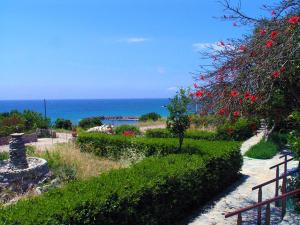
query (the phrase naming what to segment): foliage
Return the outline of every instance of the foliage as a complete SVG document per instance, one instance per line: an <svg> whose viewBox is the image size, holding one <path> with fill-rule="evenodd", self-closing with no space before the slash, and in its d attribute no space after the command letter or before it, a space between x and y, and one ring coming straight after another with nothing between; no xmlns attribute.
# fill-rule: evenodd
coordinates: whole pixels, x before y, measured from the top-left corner
<svg viewBox="0 0 300 225"><path fill-rule="evenodd" d="M208 141L204 140L198 141L190 139L186 139L180 151L177 147L177 143L175 138L143 138L139 137L135 138L127 138L123 136L116 136L94 133L80 133L77 139L77 143L80 147L82 151L89 152L93 152L95 155L109 157L117 159L129 149L136 149L136 151L146 156L157 155L166 155L172 153L196 153L204 155L214 151L223 151L227 149L235 148L239 148L240 144L236 142L226 141Z"/></svg>
<svg viewBox="0 0 300 225"><path fill-rule="evenodd" d="M270 159L274 157L278 152L278 146L271 141L267 141L263 140L257 144L251 147L245 154L247 156L251 158L260 159Z"/></svg>
<svg viewBox="0 0 300 225"><path fill-rule="evenodd" d="M71 120L64 119L60 118L58 118L55 122L55 128L59 129L72 130L72 124Z"/></svg>
<svg viewBox="0 0 300 225"><path fill-rule="evenodd" d="M134 133L135 135L139 135L141 133L138 127L137 127L133 125L129 125L123 124L125 125L116 126L114 132L115 130L115 133L119 135L123 135L124 133L125 132L130 131Z"/></svg>
<svg viewBox="0 0 300 225"><path fill-rule="evenodd" d="M162 157L150 157L128 168L111 171L93 179L71 182L61 189L53 190L38 197L28 200L22 200L13 205L3 208L0 213L0 222L7 225L55 224L75 224L129 225L133 224L137 225L148 224L154 225L163 224L174 224L179 220L183 218L192 210L202 205L230 184L236 179L242 163L242 158L238 149L229 149L225 151L212 152L204 158L198 155L179 154Z"/></svg>
<svg viewBox="0 0 300 225"><path fill-rule="evenodd" d="M9 159L9 153L7 152L0 152L0 160L5 160Z"/></svg>
<svg viewBox="0 0 300 225"><path fill-rule="evenodd" d="M11 133L20 132L24 132L26 133L35 131L38 128L48 128L50 125L50 119L48 118L44 118L40 113L27 110L21 112L14 110L10 112L0 113L0 137L7 136L11 134Z"/></svg>
<svg viewBox="0 0 300 225"><path fill-rule="evenodd" d="M202 140L216 140L216 134L215 132L196 130L187 130L185 133L184 137L186 138ZM173 135L172 135L168 129L158 128L154 129L150 129L146 131L146 137L151 138L172 138L175 136Z"/></svg>
<svg viewBox="0 0 300 225"><path fill-rule="evenodd" d="M286 133L279 132L275 131L277 132L272 132L270 136L269 137L270 140L280 148L283 148L288 142L288 134Z"/></svg>
<svg viewBox="0 0 300 225"><path fill-rule="evenodd" d="M225 20L233 20L235 25L234 29L238 29L238 26L247 25L252 29L252 32L240 39L234 39L218 42L218 48L214 47L202 53L204 58L207 58L210 63L205 63L206 65L200 66L201 70L195 75L195 91L191 94L195 102L201 102L203 113L212 113L219 114L232 119L241 116L250 117L254 115L259 115L264 118L271 118L277 124L294 110L300 107L300 69L299 65L300 55L300 49L299 45L300 37L300 19L299 12L300 4L299 0L280 1L272 6L264 6L263 8L270 13L270 17L253 18L244 14L240 7L231 5L229 0L223 0L225 10L227 14L222 18Z"/></svg>
<svg viewBox="0 0 300 225"><path fill-rule="evenodd" d="M80 127L84 129L88 129L94 127L103 125L102 124L101 119L103 118L101 117L88 117L90 118L85 118L81 119L78 125Z"/></svg>
<svg viewBox="0 0 300 225"><path fill-rule="evenodd" d="M179 143L179 150L180 152L183 143L184 135L185 131L189 128L190 124L188 109L189 103L190 103L190 99L187 95L185 90L184 89L180 89L173 99L171 99L169 104L167 106L169 113L169 115L167 119L167 128L169 129L171 133L178 137Z"/></svg>
<svg viewBox="0 0 300 225"><path fill-rule="evenodd" d="M233 123L229 121L226 122L222 125L217 128L217 139L226 140L233 140L240 141L245 140L251 137L255 132L258 126L259 122L256 120L252 120L245 118L240 117Z"/></svg>
<svg viewBox="0 0 300 225"><path fill-rule="evenodd" d="M161 117L158 113L152 112L145 114L140 117L139 120L139 121L144 122L149 120L156 121L160 119Z"/></svg>

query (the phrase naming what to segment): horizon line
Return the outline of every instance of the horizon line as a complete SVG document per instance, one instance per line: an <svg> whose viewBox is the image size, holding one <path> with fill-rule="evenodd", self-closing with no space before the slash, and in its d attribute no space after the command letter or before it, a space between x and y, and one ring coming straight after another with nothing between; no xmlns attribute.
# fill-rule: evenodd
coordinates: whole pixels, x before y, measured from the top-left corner
<svg viewBox="0 0 300 225"><path fill-rule="evenodd" d="M163 99L170 99L170 97L161 97L157 98L63 98L59 99L55 98L50 98L30 99L0 99L0 101L41 101L48 100L52 101L52 100L56 101L67 100L146 100Z"/></svg>

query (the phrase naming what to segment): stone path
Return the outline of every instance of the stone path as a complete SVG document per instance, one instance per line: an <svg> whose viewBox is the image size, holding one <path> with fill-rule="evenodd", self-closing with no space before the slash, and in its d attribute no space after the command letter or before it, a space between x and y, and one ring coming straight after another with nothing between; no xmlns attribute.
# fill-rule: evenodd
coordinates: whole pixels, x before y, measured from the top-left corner
<svg viewBox="0 0 300 225"><path fill-rule="evenodd" d="M269 170L269 167L275 165L283 160L278 158L281 155L277 155L273 158L268 160L261 160L244 157L244 163L241 171L242 175L241 179L227 189L221 194L213 199L213 200L197 211L182 224L197 225L231 225L236 224L237 216L225 219L224 215L237 209L248 206L256 202L257 202L257 190L252 192L252 187L269 180L275 178L275 170ZM300 219L291 223L289 222L285 223L280 221L280 212L277 208L273 207L271 208L272 224L280 224L284 225L293 224L300 224ZM243 154L253 145L259 142L263 136L263 132L245 141L242 147ZM263 200L274 197L275 191L275 185L271 184L263 188ZM255 224L256 210L252 210L243 214L243 220L248 221L242 224ZM293 161L288 164L288 168L292 168L297 167L298 163L297 161ZM295 220L294 214L290 214L293 219ZM288 222L292 220L287 218ZM288 212L287 217L290 216Z"/></svg>
<svg viewBox="0 0 300 225"><path fill-rule="evenodd" d="M29 145L37 147L39 149L44 150L55 144L61 143L65 143L69 142L72 138L72 135L69 133L57 133L57 138L40 138L39 137L38 142L36 142L25 144L28 145ZM3 145L5 146L0 146L0 152L7 151L9 150L9 146L7 145Z"/></svg>

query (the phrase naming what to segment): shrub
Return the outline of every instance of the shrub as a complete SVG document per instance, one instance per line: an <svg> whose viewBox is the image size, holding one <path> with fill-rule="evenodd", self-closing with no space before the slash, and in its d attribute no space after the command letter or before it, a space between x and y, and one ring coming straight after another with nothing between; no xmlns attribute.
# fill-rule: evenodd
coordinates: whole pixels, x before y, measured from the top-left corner
<svg viewBox="0 0 300 225"><path fill-rule="evenodd" d="M222 116L218 115L211 114L209 115L205 115L193 114L190 116L191 122L191 124L195 125L197 127L216 127L222 125L226 120L226 118Z"/></svg>
<svg viewBox="0 0 300 225"><path fill-rule="evenodd" d="M61 119L63 118L58 118L55 122L55 128L59 129L72 130L72 124L71 120Z"/></svg>
<svg viewBox="0 0 300 225"><path fill-rule="evenodd" d="M150 112L152 113L143 114L145 115L140 116L139 121L144 122L149 120L156 121L162 117L158 114L154 112Z"/></svg>
<svg viewBox="0 0 300 225"><path fill-rule="evenodd" d="M225 150L229 148L239 148L239 142L223 141L209 141L203 140L199 141L188 139L184 141L181 151L179 150L177 140L174 138L129 138L122 136L116 136L94 133L80 133L77 139L77 142L80 147L82 151L91 152L95 154L95 155L109 157L118 159L127 149L135 149L142 154L146 156L157 155L166 155L172 153L190 153L207 154L211 152L217 151L221 151Z"/></svg>
<svg viewBox="0 0 300 225"><path fill-rule="evenodd" d="M251 158L260 159L268 159L272 158L277 154L278 150L278 146L271 141L267 141L263 140L257 144L251 147L245 154L247 156Z"/></svg>
<svg viewBox="0 0 300 225"><path fill-rule="evenodd" d="M276 132L272 132L270 136L269 137L270 140L275 144L281 148L285 146L288 142L288 134L286 133Z"/></svg>
<svg viewBox="0 0 300 225"><path fill-rule="evenodd" d="M187 130L185 133L185 138L187 138L199 140L216 140L216 134L215 132L196 130ZM174 137L167 129L159 128L155 129L150 129L146 131L146 137L151 138L170 138Z"/></svg>
<svg viewBox="0 0 300 225"><path fill-rule="evenodd" d="M102 118L100 117L91 117L87 118L81 119L78 125L80 127L84 129L88 129L94 127L103 125L102 124L101 120Z"/></svg>
<svg viewBox="0 0 300 225"><path fill-rule="evenodd" d="M135 127L137 126L131 125L119 125L121 126L117 126L115 129L115 133L119 135L123 135L124 133L125 132L130 131L134 133L135 135L139 135L141 133L139 129L140 128Z"/></svg>
<svg viewBox="0 0 300 225"><path fill-rule="evenodd" d="M241 141L251 137L257 129L259 122L255 120L251 120L244 118L240 118L234 123L226 122L225 124L218 127L217 130L217 137L218 139L227 140L232 140Z"/></svg>
<svg viewBox="0 0 300 225"><path fill-rule="evenodd" d="M150 157L128 168L112 171L95 178L83 181L77 181L67 184L64 188L53 190L38 197L28 200L22 200L13 205L3 208L0 213L0 222L7 225L56 224L70 224L75 225L79 224L124 225L140 225L149 224L154 225L163 224L170 225L183 218L193 209L203 204L235 180L240 169L242 160L239 149L217 152L204 158L198 155L170 155L163 157Z"/></svg>

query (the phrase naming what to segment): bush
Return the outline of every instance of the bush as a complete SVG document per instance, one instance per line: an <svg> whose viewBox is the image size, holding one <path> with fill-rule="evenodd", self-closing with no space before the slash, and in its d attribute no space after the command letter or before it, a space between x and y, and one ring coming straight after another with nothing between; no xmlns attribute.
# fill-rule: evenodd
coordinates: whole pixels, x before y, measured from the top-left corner
<svg viewBox="0 0 300 225"><path fill-rule="evenodd" d="M190 116L191 122L191 124L195 125L197 127L216 127L222 125L226 120L227 119L223 116L213 114L209 115L205 115L193 114Z"/></svg>
<svg viewBox="0 0 300 225"><path fill-rule="evenodd" d="M160 115L154 112L150 112L152 113L148 113L143 115L139 118L139 121L144 122L148 121L149 120L156 121L160 119L161 117Z"/></svg>
<svg viewBox="0 0 300 225"><path fill-rule="evenodd" d="M72 130L72 122L69 120L64 119L60 118L58 118L55 122L55 128L59 129Z"/></svg>
<svg viewBox="0 0 300 225"><path fill-rule="evenodd" d="M103 125L102 124L101 120L102 118L100 117L91 117L87 118L81 119L78 125L80 127L84 129L88 129L94 127Z"/></svg>
<svg viewBox="0 0 300 225"><path fill-rule="evenodd" d="M160 157L150 157L136 164L129 168L116 170L103 174L99 177L83 181L75 181L60 189L53 190L38 197L28 200L20 200L16 204L5 207L0 211L0 222L7 225L56 224L70 224L75 225L79 224L124 225L140 225L149 224L154 225L163 224L167 225L175 223L189 214L191 210L202 205L233 182L236 178L241 167L242 160L239 149L232 150L228 149L226 151L214 153L204 158L198 155L189 155L183 154Z"/></svg>
<svg viewBox="0 0 300 225"><path fill-rule="evenodd" d="M205 141L207 140L198 141L187 139L184 142L181 151L179 150L177 140L174 138L127 138L123 136L116 136L94 133L80 133L77 139L77 143L80 147L82 151L91 152L95 154L95 155L113 158L117 159L127 151L127 149L136 149L139 153L143 154L147 157L153 155L166 155L172 153L196 153L204 155L216 151L221 151L225 150L229 148L239 148L240 144L236 142L226 141Z"/></svg>
<svg viewBox="0 0 300 225"><path fill-rule="evenodd" d="M133 132L135 135L139 135L141 133L139 129L136 126L132 125L119 125L121 126L117 126L115 129L115 133L119 135L123 135L125 133L123 132L129 131Z"/></svg>
<svg viewBox="0 0 300 225"><path fill-rule="evenodd" d="M185 138L200 140L216 140L216 133L214 132L205 131L195 130L187 130L185 133ZM174 137L167 129L159 128L155 129L150 129L146 131L146 137L151 138L170 138Z"/></svg>
<svg viewBox="0 0 300 225"><path fill-rule="evenodd" d="M241 141L245 140L249 138L253 135L257 128L259 124L260 123L256 120L251 120L244 118L240 118L234 123L226 122L225 124L218 127L217 130L217 137L218 139L227 140L232 140Z"/></svg>
<svg viewBox="0 0 300 225"><path fill-rule="evenodd" d="M288 134L286 133L276 132L272 132L270 136L269 137L270 140L280 148L283 148L288 142Z"/></svg>
<svg viewBox="0 0 300 225"><path fill-rule="evenodd" d="M270 159L274 157L277 154L278 150L278 146L271 141L267 141L263 140L257 144L251 147L245 154L247 156L251 158L260 159Z"/></svg>

